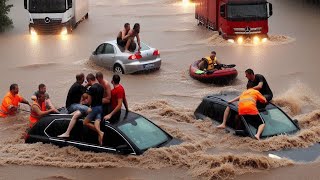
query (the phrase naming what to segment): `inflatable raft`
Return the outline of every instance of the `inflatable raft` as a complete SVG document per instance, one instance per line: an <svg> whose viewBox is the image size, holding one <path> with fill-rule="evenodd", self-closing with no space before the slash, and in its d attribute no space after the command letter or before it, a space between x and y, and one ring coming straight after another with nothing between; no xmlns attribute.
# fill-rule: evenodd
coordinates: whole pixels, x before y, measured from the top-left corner
<svg viewBox="0 0 320 180"><path fill-rule="evenodd" d="M236 78L238 74L237 70L233 67L236 65L222 65L222 68L218 70L210 71L203 71L198 68L198 63L202 60L199 60L190 65L189 73L191 77L202 82L209 83L228 83Z"/></svg>

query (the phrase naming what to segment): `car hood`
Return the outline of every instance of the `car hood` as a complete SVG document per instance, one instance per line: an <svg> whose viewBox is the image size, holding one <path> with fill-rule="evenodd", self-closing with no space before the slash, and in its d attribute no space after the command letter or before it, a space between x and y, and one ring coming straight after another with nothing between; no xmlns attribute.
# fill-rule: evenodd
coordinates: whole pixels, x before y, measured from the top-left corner
<svg viewBox="0 0 320 180"><path fill-rule="evenodd" d="M307 148L289 149L282 150L278 151L269 151L268 153L269 157L280 158L286 158L290 159L294 161L301 162L312 162L320 158L320 143L317 143Z"/></svg>

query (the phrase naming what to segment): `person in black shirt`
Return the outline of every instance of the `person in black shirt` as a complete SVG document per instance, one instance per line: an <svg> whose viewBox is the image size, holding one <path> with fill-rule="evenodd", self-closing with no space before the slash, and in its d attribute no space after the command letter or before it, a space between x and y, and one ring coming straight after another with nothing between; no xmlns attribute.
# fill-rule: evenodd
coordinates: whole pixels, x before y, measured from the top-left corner
<svg viewBox="0 0 320 180"><path fill-rule="evenodd" d="M73 116L72 119L70 121L67 129L66 132L58 136L59 137L64 138L68 138L70 135L71 131L73 128L78 118L83 115L88 114L90 111L91 113L91 108L81 103L80 102L82 95L86 92L86 88L82 85L84 81L84 74L82 73L76 75L76 81L69 89L66 101L66 107L68 111L71 115L72 112Z"/></svg>
<svg viewBox="0 0 320 180"><path fill-rule="evenodd" d="M272 100L273 96L273 94L264 76L259 74L254 74L254 71L251 69L247 69L245 72L246 76L248 80L248 84L252 84L254 86L253 89L257 90L266 98L268 102Z"/></svg>
<svg viewBox="0 0 320 180"><path fill-rule="evenodd" d="M98 83L94 75L90 73L91 74L88 74L86 78L88 82L88 85L91 85L87 92L89 96L89 103L91 106L92 112L89 113L83 122L84 125L98 133L98 140L100 145L102 145L103 140L104 132L100 130L100 124L102 117L103 110L102 105L102 101L104 94L104 90L103 86ZM94 121L94 124L91 124L91 121Z"/></svg>

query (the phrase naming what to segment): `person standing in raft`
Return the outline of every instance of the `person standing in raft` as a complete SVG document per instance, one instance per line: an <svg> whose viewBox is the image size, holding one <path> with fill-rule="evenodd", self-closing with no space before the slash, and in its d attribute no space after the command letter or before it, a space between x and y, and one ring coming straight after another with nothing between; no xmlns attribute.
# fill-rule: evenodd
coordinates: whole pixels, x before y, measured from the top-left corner
<svg viewBox="0 0 320 180"><path fill-rule="evenodd" d="M17 84L11 84L9 89L10 91L5 95L1 105L0 112L0 118L4 118L8 116L11 116L16 115L19 105L19 103L23 103L29 105L30 107L30 103L18 94L19 92L19 88Z"/></svg>

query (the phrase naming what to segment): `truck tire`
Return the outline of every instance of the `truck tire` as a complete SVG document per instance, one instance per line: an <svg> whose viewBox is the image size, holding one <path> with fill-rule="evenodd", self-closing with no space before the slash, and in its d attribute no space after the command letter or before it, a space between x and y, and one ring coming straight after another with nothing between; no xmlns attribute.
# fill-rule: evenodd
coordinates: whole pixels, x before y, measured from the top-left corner
<svg viewBox="0 0 320 180"><path fill-rule="evenodd" d="M124 74L124 71L121 65L119 64L115 64L113 70L114 73L119 74Z"/></svg>
<svg viewBox="0 0 320 180"><path fill-rule="evenodd" d="M88 19L89 17L88 12L85 16L85 19Z"/></svg>

